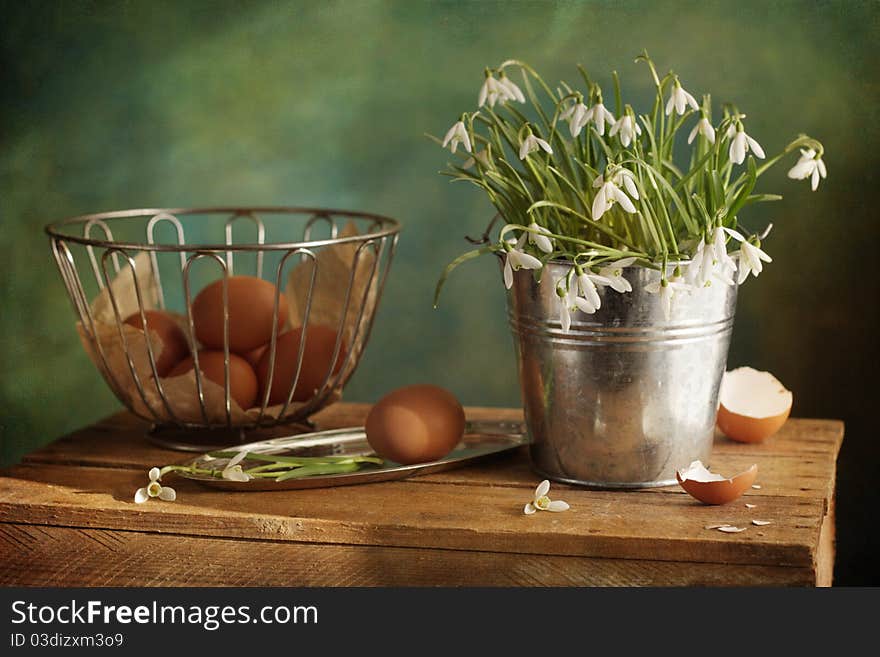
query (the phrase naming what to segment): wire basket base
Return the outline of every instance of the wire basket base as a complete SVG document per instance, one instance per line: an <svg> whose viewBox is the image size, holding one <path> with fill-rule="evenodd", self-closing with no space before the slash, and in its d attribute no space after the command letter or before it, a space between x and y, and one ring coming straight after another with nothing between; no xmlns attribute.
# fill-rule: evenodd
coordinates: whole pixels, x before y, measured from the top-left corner
<svg viewBox="0 0 880 657"><path fill-rule="evenodd" d="M316 426L307 419L290 424L256 429L244 427L236 428L201 429L195 430L163 425L153 425L146 433L148 440L162 447L178 451L199 452L223 449L257 441L315 431Z"/></svg>

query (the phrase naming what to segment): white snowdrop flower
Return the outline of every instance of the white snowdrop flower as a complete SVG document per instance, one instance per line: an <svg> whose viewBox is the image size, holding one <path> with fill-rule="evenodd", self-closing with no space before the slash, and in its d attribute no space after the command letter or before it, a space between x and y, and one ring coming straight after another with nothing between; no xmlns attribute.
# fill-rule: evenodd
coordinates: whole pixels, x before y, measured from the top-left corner
<svg viewBox="0 0 880 657"><path fill-rule="evenodd" d="M606 123L610 126L614 125L616 121L614 115L609 111L605 107L601 100L586 111L585 118L585 124L590 122L594 123L597 131L600 136L604 136Z"/></svg>
<svg viewBox="0 0 880 657"><path fill-rule="evenodd" d="M492 163L488 151L484 149L484 150L474 152L471 157L466 160L462 165L462 168L468 169L473 167L478 161L484 168L488 169L492 168Z"/></svg>
<svg viewBox="0 0 880 657"><path fill-rule="evenodd" d="M251 476L243 471L240 462L246 457L247 453L246 451L240 451L233 457L229 461L221 473L223 479L240 482L246 482L250 480Z"/></svg>
<svg viewBox="0 0 880 657"><path fill-rule="evenodd" d="M510 100L515 100L520 103L525 103L526 101L524 94L516 84L506 76L506 74L502 71L499 76L498 84L504 89L506 90ZM504 99L499 99L503 102Z"/></svg>
<svg viewBox="0 0 880 657"><path fill-rule="evenodd" d="M787 174L789 178L800 180L811 178L811 187L813 191L817 190L820 181L820 177L824 179L827 175L827 169L821 157L817 155L816 151L812 149L801 149L801 157L795 165Z"/></svg>
<svg viewBox="0 0 880 657"><path fill-rule="evenodd" d="M530 133L522 140L519 151L519 159L524 160L527 155L539 149L540 148L549 154L553 153L551 146L548 142Z"/></svg>
<svg viewBox="0 0 880 657"><path fill-rule="evenodd" d="M568 121L572 138L576 138L587 124L589 120L588 112L591 111L582 102L578 102L567 109L560 115L560 119Z"/></svg>
<svg viewBox="0 0 880 657"><path fill-rule="evenodd" d="M539 226L536 222L532 222L529 226L530 230L533 231L528 233L528 239L529 243L534 245L545 253L551 253L553 250L553 243L552 238L548 237L550 231L543 227Z"/></svg>
<svg viewBox="0 0 880 657"><path fill-rule="evenodd" d="M148 475L150 482L146 487L140 488L136 491L134 498L135 503L143 503L152 498L157 497L164 501L174 501L176 498L176 493L174 489L168 486L163 486L159 483L161 472L159 468L154 467L149 470Z"/></svg>
<svg viewBox="0 0 880 657"><path fill-rule="evenodd" d="M528 269L533 270L542 268L543 264L539 259L523 252L522 250L525 244L526 236L524 233L517 242L513 243L513 240L509 240L508 244L514 243L514 245L506 249L503 273L504 282L507 289L511 288L513 284L513 272L522 269Z"/></svg>
<svg viewBox="0 0 880 657"><path fill-rule="evenodd" d="M729 156L732 163L740 164L745 160L746 152L751 151L758 159L765 159L765 154L760 144L743 130L741 125L739 125L731 141L729 149ZM730 136L730 128L727 135Z"/></svg>
<svg viewBox="0 0 880 657"><path fill-rule="evenodd" d="M735 239L741 243L740 249L730 255L738 262L738 272L737 283L742 284L746 279L750 273L756 277L762 272L763 268L762 261L768 263L772 262L772 258L759 247L749 242L743 235L736 231L728 228L723 229Z"/></svg>
<svg viewBox="0 0 880 657"><path fill-rule="evenodd" d="M671 278L663 278L645 286L645 291L651 294L658 294L660 298L666 320L670 319L673 300L677 294L690 291L690 286L680 277L675 277Z"/></svg>
<svg viewBox="0 0 880 657"><path fill-rule="evenodd" d="M729 285L735 284L732 275L736 270L736 263L727 253L725 231L719 226L713 233L712 242L707 244L705 238L701 239L690 262L686 265L684 278L687 283L695 287L707 287L714 279Z"/></svg>
<svg viewBox="0 0 880 657"><path fill-rule="evenodd" d="M549 480L543 480L537 487L534 493L533 500L525 505L523 514L530 515L540 511L561 512L570 509L570 505L561 500L551 500L548 496L550 485Z"/></svg>
<svg viewBox="0 0 880 657"><path fill-rule="evenodd" d="M714 144L716 139L715 130L707 118L702 117L693 128L688 137L687 143L690 145L699 133L701 135L708 140L710 144Z"/></svg>
<svg viewBox="0 0 880 657"><path fill-rule="evenodd" d="M608 134L613 137L619 133L621 143L624 147L628 147L640 135L642 131L640 127L633 117L627 113L615 122Z"/></svg>
<svg viewBox="0 0 880 657"><path fill-rule="evenodd" d="M601 175L594 180L593 187L599 190L594 198L591 210L594 220L597 220L616 203L620 203L621 207L628 213L635 213L636 209L629 197L618 186L618 182L622 183L634 198L638 200L638 192L630 172L624 169L619 169L608 181ZM626 171L626 175L620 172Z"/></svg>
<svg viewBox="0 0 880 657"><path fill-rule="evenodd" d="M680 86L680 82L676 79L668 101L665 108L665 114L670 115L674 109L678 115L683 115L688 105L695 110L699 110L699 105L693 96Z"/></svg>
<svg viewBox="0 0 880 657"><path fill-rule="evenodd" d="M468 153L472 152L472 148L470 139L463 121L458 120L447 132L442 143L443 148L449 147L451 152L455 153L460 142Z"/></svg>
<svg viewBox="0 0 880 657"><path fill-rule="evenodd" d="M589 310L584 310L579 304L579 309L590 314L601 308L601 299L598 293L598 287L611 286L611 280L601 275L596 275L586 270L577 275L577 285L579 293L583 300L588 304Z"/></svg>
<svg viewBox="0 0 880 657"><path fill-rule="evenodd" d="M598 275L607 280L606 285L618 292L623 293L632 291L631 283L623 276L623 270L631 265L635 262L636 258L626 258L601 266Z"/></svg>
<svg viewBox="0 0 880 657"><path fill-rule="evenodd" d="M578 284L563 277L557 283L556 293L560 300L560 324L563 331L567 333L570 329L573 315L579 311L589 314L595 313L596 307L591 304L585 299L578 295Z"/></svg>

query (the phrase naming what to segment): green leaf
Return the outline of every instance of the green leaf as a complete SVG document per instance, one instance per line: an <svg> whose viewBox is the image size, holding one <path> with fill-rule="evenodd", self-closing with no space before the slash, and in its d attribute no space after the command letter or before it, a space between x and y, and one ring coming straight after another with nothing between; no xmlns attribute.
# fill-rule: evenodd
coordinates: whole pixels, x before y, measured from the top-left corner
<svg viewBox="0 0 880 657"><path fill-rule="evenodd" d="M728 210L727 215L731 220L735 218L738 212L745 204L748 198L755 186L757 179L757 165L754 157L749 156L748 163L748 171L747 178L742 188L733 203Z"/></svg>
<svg viewBox="0 0 880 657"><path fill-rule="evenodd" d="M494 246L490 245L464 253L447 265L438 281L435 291L433 304L434 308L438 307L439 298L442 287L451 272L458 266L467 261L496 250Z"/></svg>
<svg viewBox="0 0 880 657"><path fill-rule="evenodd" d="M289 471L282 474L275 479L276 482L281 482L286 480L295 479L318 475L337 474L352 472L358 470L360 466L358 463L339 463L335 464L316 464L300 467Z"/></svg>

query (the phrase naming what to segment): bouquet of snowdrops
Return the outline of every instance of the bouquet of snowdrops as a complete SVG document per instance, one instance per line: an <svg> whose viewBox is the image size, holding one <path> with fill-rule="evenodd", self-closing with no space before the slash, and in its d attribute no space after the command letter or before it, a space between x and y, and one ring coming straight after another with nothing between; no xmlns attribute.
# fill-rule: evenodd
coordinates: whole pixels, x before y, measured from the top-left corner
<svg viewBox="0 0 880 657"><path fill-rule="evenodd" d="M647 66L657 93L649 113L639 114L622 100L617 73L613 73L614 93L612 113L599 85L579 66L583 87L562 83L554 90L526 63L512 59L486 71L476 111L464 114L437 143L462 158L442 172L455 180L473 183L487 194L504 223L496 241L466 253L448 265L437 286L437 296L449 272L464 261L486 253L497 253L504 259L504 283L510 289L514 270L541 270L547 261L571 263L570 272L555 284L568 312L594 313L602 304L598 289L607 288L623 294L632 290L622 270L636 265L659 270L659 279L646 291L661 295L668 313L675 295L713 284L740 285L750 274L757 276L771 259L761 246L770 228L752 234L738 223L738 215L752 203L780 200L782 196L756 192L757 178L786 155L800 149L800 157L788 173L789 178L810 180L814 191L826 173L821 142L802 134L769 159L758 141L746 132L745 117L734 105L724 105L717 124L708 93L699 103L672 71L661 78L646 52L635 60ZM675 154L684 145L677 133L687 131L687 156Z"/></svg>

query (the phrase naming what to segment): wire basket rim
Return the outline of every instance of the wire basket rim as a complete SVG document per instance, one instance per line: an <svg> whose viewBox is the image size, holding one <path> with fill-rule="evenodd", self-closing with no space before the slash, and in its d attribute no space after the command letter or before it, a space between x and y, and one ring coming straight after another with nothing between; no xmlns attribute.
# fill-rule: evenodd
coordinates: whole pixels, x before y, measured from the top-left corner
<svg viewBox="0 0 880 657"><path fill-rule="evenodd" d="M79 215L45 225L44 230L49 237L87 246L114 249L166 252L224 252L240 250L276 250L307 249L339 244L365 242L397 235L401 229L400 222L388 216L367 212L326 208L291 206L220 206L216 207L174 208L153 208L131 209ZM254 214L296 214L331 217L336 216L372 220L383 228L377 231L344 237L292 242L213 244L154 244L134 242L127 242L74 235L63 232L62 228L97 220L154 217L161 214L177 215L222 214L245 217Z"/></svg>

